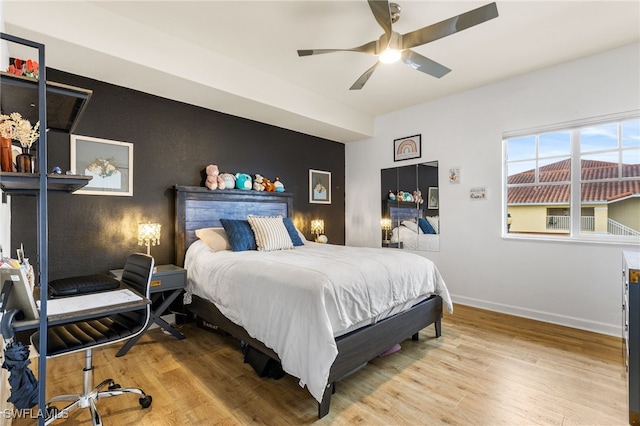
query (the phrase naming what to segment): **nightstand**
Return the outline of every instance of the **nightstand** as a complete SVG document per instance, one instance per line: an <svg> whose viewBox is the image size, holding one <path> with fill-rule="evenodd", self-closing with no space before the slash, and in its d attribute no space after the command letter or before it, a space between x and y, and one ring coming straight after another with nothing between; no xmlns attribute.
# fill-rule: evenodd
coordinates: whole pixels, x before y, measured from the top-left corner
<svg viewBox="0 0 640 426"><path fill-rule="evenodd" d="M382 247L389 248L398 248L402 249L403 247L403 242L384 242L383 240Z"/></svg>
<svg viewBox="0 0 640 426"><path fill-rule="evenodd" d="M180 340L186 337L160 317L171 304L182 292L186 284L186 269L170 264L167 265L159 265L155 268L151 279L150 292L150 298L153 304L164 296L163 302L154 311L152 308L150 319L144 332L129 340L126 343L118 352L116 356L123 356L131 348L150 326L154 323ZM109 270L111 275L118 279L122 278L123 269Z"/></svg>

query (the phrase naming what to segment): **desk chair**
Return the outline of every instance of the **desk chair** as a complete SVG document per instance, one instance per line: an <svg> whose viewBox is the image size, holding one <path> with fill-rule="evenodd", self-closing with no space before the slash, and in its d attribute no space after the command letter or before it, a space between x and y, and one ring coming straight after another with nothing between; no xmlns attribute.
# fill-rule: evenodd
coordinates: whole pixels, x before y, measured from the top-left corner
<svg viewBox="0 0 640 426"><path fill-rule="evenodd" d="M69 394L56 396L47 401L46 408L47 417L45 426L60 418L67 417L69 412L76 408L90 408L93 424L97 426L102 425L101 417L96 408L96 400L131 393L140 395L139 402L142 408L149 408L153 398L137 388L122 388L110 378L103 381L93 389L92 348L121 341L135 336L144 330L150 316L150 308L147 304L143 309L115 314L100 318L92 319L52 326L47 329L48 337L46 357L55 357L85 350L85 366L83 370L83 389L81 394ZM154 265L154 258L145 254L132 254L127 258L122 277L122 282L135 290L148 299L151 277ZM31 343L39 352L39 331L31 335ZM50 404L57 401L72 401L64 409L60 410Z"/></svg>

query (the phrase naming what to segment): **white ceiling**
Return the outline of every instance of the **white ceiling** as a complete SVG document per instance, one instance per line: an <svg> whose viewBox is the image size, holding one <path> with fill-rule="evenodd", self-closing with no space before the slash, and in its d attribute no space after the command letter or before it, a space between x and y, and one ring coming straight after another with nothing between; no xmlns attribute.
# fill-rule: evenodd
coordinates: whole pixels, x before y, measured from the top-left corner
<svg viewBox="0 0 640 426"><path fill-rule="evenodd" d="M343 52L299 58L296 49L354 47L378 38L383 33L365 0L331 1L47 1L41 2L4 0L5 31L46 44L47 66L243 117L342 142L360 140L373 136L373 121L376 116L539 69L640 41L640 1L497 1L500 17L413 50L454 70L439 80L398 63L379 67L361 91L349 91L351 84L377 60L363 53ZM402 9L401 18L392 28L399 33L406 33L489 3L485 1L429 1L397 0Z"/></svg>

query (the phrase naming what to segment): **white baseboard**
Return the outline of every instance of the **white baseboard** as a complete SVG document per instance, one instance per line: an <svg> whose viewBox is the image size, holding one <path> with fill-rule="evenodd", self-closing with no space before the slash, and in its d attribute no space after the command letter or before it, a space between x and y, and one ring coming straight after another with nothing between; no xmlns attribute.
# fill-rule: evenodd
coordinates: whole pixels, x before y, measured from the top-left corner
<svg viewBox="0 0 640 426"><path fill-rule="evenodd" d="M497 303L478 299L461 296L456 296L452 294L451 296L454 301L454 316L455 314L455 303L461 304L507 314L574 328L583 330L622 338L622 329L621 325L614 325L568 316L530 309Z"/></svg>

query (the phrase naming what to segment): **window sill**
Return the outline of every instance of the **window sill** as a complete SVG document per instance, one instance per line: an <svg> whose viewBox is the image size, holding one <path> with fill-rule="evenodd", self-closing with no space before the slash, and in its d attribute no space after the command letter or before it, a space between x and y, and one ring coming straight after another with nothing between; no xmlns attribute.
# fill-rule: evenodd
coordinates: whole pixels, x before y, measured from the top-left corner
<svg viewBox="0 0 640 426"><path fill-rule="evenodd" d="M532 241L551 242L591 244L619 245L640 246L640 237L628 236L630 237L622 237L588 236L584 235L578 236L566 236L539 235L529 234L507 233L502 235L502 240L513 240Z"/></svg>

